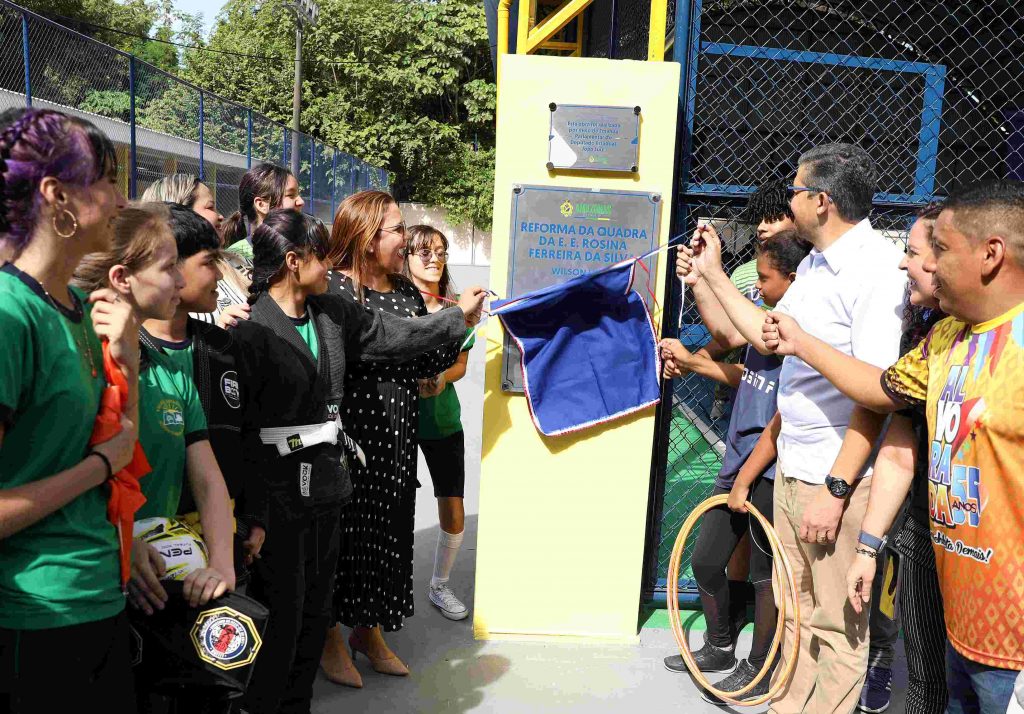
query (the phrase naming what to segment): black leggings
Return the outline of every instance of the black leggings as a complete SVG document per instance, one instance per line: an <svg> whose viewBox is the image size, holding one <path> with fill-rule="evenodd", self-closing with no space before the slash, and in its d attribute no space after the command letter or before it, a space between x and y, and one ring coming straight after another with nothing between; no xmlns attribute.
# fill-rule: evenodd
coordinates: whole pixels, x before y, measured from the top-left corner
<svg viewBox="0 0 1024 714"><path fill-rule="evenodd" d="M741 538L749 531L751 543L750 576L755 592L755 631L749 661L755 668L763 665L774 634L777 616L772 589L772 560L770 547L762 530L747 514L735 513L723 505L708 511L703 517L692 558L692 570L699 589L707 627L707 642L719 647L730 647L733 643L730 622L730 590L725 569ZM773 512L773 481L759 477L752 488L748 499L771 522ZM713 495L728 494L730 490L716 486Z"/></svg>

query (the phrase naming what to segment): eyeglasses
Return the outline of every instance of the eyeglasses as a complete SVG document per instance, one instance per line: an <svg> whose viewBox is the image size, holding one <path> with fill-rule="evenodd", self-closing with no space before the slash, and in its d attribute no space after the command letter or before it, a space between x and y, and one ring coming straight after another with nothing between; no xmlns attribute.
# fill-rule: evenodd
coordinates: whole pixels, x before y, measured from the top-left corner
<svg viewBox="0 0 1024 714"><path fill-rule="evenodd" d="M436 256L437 261L440 263L447 263L449 255L449 253L443 249L435 251L427 248L423 248L415 252L424 264L429 264L432 256Z"/></svg>
<svg viewBox="0 0 1024 714"><path fill-rule="evenodd" d="M407 234L407 227L405 221L390 227L383 227L379 230L394 233L403 237Z"/></svg>
<svg viewBox="0 0 1024 714"><path fill-rule="evenodd" d="M792 200L792 199L796 193L807 192L824 193L829 202L832 203L832 199L827 192L820 188L816 187L788 186L787 189L787 200Z"/></svg>

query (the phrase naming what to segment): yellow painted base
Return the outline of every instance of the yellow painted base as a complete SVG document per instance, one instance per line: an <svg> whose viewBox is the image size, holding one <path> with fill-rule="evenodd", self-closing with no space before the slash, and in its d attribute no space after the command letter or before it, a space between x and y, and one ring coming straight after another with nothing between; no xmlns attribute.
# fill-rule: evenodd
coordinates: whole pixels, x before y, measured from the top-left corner
<svg viewBox="0 0 1024 714"><path fill-rule="evenodd" d="M552 438L541 436L532 423L524 395L507 395L500 390L502 329L498 319L487 324L487 352L474 625L476 638L514 638L632 642L636 641L654 424L654 408L578 434ZM660 241L668 242L679 79L679 64L518 55L502 55L500 69L495 205L490 286L504 296L507 276L511 190L514 183L652 191L664 196ZM634 175L581 172L549 172L546 168L550 103L641 106L640 172ZM663 295L663 278L655 291Z"/></svg>

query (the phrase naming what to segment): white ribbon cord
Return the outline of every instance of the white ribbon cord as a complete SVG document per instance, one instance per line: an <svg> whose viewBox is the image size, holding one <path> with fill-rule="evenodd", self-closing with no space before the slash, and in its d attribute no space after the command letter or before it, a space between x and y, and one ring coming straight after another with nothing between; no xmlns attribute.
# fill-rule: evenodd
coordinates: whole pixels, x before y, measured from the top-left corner
<svg viewBox="0 0 1024 714"><path fill-rule="evenodd" d="M341 420L337 419L319 424L282 427L268 427L260 429L260 439L263 444L274 445L277 449L280 456L286 456L306 448L323 443L337 444L340 442L352 452L364 467L366 466L366 457L360 446L350 438L343 430Z"/></svg>

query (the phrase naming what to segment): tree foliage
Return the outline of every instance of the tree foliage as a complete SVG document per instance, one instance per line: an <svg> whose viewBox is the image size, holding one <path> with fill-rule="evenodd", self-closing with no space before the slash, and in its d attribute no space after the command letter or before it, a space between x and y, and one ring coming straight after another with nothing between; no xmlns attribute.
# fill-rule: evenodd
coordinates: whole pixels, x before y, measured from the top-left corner
<svg viewBox="0 0 1024 714"><path fill-rule="evenodd" d="M489 229L493 183L493 160L495 93L483 8L477 0L321 0L319 20L305 36L302 129L344 150L394 173L393 191L401 199L431 202L448 208L454 220L469 219ZM281 0L253 4L250 0L231 0L219 16L208 47L259 56L245 57L199 51L186 51L183 62L187 76L198 84L248 104L275 119L290 124L292 92L295 20Z"/></svg>
<svg viewBox="0 0 1024 714"><path fill-rule="evenodd" d="M74 29L80 33L136 55L143 60L171 72L177 71L179 62L177 49L171 45L149 41L131 36L146 36L167 40L183 36L193 39L198 36L200 27L197 17L176 11L173 6L173 0L19 0L19 4L29 10ZM182 32L175 33L173 27L175 21L182 25Z"/></svg>

